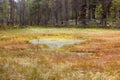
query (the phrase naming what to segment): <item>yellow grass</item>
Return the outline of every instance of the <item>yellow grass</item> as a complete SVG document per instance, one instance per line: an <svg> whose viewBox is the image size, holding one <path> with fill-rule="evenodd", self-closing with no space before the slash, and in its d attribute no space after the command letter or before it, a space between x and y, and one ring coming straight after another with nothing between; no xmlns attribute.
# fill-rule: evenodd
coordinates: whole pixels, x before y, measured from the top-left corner
<svg viewBox="0 0 120 80"><path fill-rule="evenodd" d="M26 29L3 30L0 31L0 80L120 80L120 32L119 30L95 29L91 29L61 28L50 28L52 29L46 28L24 28ZM29 43L28 40L36 39L40 39L38 38L59 38L78 39L82 39L86 40L86 42L81 44L67 45L58 50L47 50L45 49L49 47L45 45L34 45ZM76 53L89 53L94 53L93 55L89 56L80 56ZM68 54L65 52L71 52L71 53L75 52L75 54Z"/></svg>

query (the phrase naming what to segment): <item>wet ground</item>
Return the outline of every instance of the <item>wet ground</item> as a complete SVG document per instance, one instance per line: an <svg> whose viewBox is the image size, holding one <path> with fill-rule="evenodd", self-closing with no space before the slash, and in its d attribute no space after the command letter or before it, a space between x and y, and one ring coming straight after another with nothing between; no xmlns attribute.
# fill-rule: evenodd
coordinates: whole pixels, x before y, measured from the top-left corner
<svg viewBox="0 0 120 80"><path fill-rule="evenodd" d="M70 45L74 44L81 43L85 42L85 40L79 40L69 39L55 38L44 38L40 39L30 40L29 42L33 44L43 44L49 46L49 48L60 48L64 46L65 45Z"/></svg>
<svg viewBox="0 0 120 80"><path fill-rule="evenodd" d="M85 40L81 40L71 39L57 38L42 38L40 39L36 39L28 41L32 44L33 44L37 45L35 44L41 45L45 45L49 47L50 48L44 49L44 51L48 51L52 53L52 52L55 53L60 53L61 52L67 54L72 54L80 56L88 56L93 54L94 53L89 53L85 52L87 53L79 52L75 52L67 51L67 49L65 50L60 49L62 48L62 47L67 45L69 48L70 45L79 44L86 42Z"/></svg>

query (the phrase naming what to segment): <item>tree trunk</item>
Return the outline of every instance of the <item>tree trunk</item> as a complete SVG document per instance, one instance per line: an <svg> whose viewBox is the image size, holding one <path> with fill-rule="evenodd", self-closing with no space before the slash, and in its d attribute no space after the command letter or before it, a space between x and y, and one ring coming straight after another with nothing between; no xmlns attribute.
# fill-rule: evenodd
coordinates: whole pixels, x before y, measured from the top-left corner
<svg viewBox="0 0 120 80"><path fill-rule="evenodd" d="M65 25L69 24L68 23L69 14L68 7L68 0L65 0Z"/></svg>
<svg viewBox="0 0 120 80"><path fill-rule="evenodd" d="M14 25L14 0L9 0L10 6L10 19L9 22L10 20L10 25Z"/></svg>
<svg viewBox="0 0 120 80"><path fill-rule="evenodd" d="M25 25L25 0L20 0L19 15L19 23L21 27Z"/></svg>

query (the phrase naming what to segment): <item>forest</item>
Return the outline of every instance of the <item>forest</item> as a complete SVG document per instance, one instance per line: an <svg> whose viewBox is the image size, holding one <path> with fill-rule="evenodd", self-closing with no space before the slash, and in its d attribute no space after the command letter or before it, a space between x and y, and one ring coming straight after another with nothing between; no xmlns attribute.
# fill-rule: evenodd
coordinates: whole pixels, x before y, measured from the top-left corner
<svg viewBox="0 0 120 80"><path fill-rule="evenodd" d="M0 80L120 80L120 0L0 0Z"/></svg>
<svg viewBox="0 0 120 80"><path fill-rule="evenodd" d="M22 27L28 25L45 25L58 26L77 25L85 27L86 25L90 25L99 27L101 26L106 27L106 26L110 27L112 26L117 27L119 26L120 12L120 1L118 0L0 0L0 24L2 28L6 28L7 25L11 26L16 25L18 25Z"/></svg>

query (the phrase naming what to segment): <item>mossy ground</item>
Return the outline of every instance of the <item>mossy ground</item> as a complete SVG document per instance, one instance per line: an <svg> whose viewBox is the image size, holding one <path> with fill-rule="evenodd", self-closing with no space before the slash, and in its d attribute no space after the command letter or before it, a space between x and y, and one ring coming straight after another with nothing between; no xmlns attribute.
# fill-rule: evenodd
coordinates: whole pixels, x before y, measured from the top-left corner
<svg viewBox="0 0 120 80"><path fill-rule="evenodd" d="M96 29L66 28L26 28L24 29L3 30L0 31L0 80L120 80L120 31L118 30ZM56 51L44 50L49 47L45 46L47 45L34 45L29 43L28 40L36 39L40 39L38 38L61 38L78 39L82 39L86 40L86 42L81 44L69 45L65 46L61 48L62 52ZM65 54L64 51L83 53L89 52L90 53L96 53L90 56L80 56L76 54Z"/></svg>

